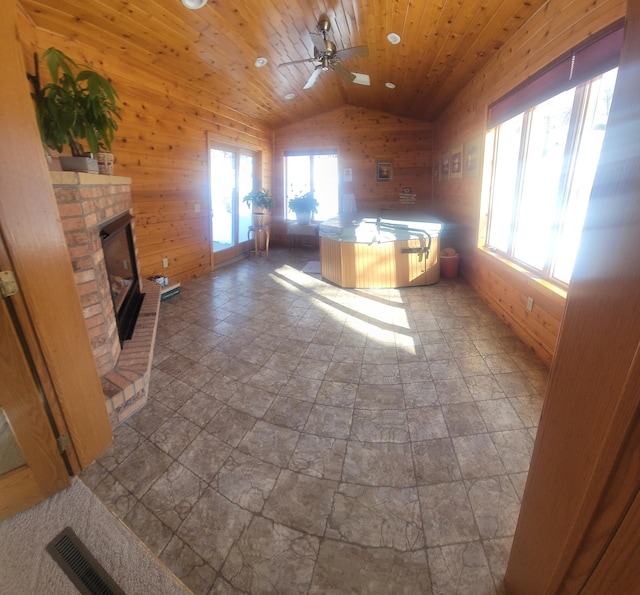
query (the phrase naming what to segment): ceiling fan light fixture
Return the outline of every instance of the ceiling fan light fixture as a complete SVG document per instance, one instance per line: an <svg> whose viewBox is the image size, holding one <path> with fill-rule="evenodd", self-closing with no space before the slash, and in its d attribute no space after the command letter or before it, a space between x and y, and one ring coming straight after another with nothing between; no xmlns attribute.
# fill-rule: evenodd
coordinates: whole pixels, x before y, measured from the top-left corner
<svg viewBox="0 0 640 595"><path fill-rule="evenodd" d="M192 10L196 10L202 8L207 4L208 0L181 0L182 4L187 8Z"/></svg>
<svg viewBox="0 0 640 595"><path fill-rule="evenodd" d="M268 61L266 58L262 57L258 57L255 61L254 65L258 68L264 67L268 62Z"/></svg>
<svg viewBox="0 0 640 595"><path fill-rule="evenodd" d="M388 34L387 37L388 40L391 44L396 45L400 43L401 42L401 38L398 34L391 32L393 33Z"/></svg>
<svg viewBox="0 0 640 595"><path fill-rule="evenodd" d="M394 83L390 82L386 82L384 86L390 89L395 89L396 87L396 85Z"/></svg>

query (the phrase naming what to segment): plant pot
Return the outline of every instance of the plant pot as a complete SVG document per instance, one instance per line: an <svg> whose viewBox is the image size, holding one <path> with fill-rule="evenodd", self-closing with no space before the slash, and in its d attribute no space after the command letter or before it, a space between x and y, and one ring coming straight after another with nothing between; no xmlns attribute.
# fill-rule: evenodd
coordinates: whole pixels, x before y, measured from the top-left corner
<svg viewBox="0 0 640 595"><path fill-rule="evenodd" d="M253 226L261 226L265 224L266 214L266 209L259 207L254 207L252 214Z"/></svg>
<svg viewBox="0 0 640 595"><path fill-rule="evenodd" d="M89 157L61 156L60 159L60 165L64 171L71 171L91 173L99 173L98 161L96 159Z"/></svg>
<svg viewBox="0 0 640 595"><path fill-rule="evenodd" d="M309 224L311 220L311 212L297 212L296 215L297 222L300 224Z"/></svg>
<svg viewBox="0 0 640 595"><path fill-rule="evenodd" d="M112 153L108 152L100 152L97 154L97 158L99 173L105 175L113 175L114 161L114 157Z"/></svg>
<svg viewBox="0 0 640 595"><path fill-rule="evenodd" d="M440 256L440 264L441 266L440 271L441 277L446 278L453 278L457 277L458 273L459 261L459 254L451 256Z"/></svg>

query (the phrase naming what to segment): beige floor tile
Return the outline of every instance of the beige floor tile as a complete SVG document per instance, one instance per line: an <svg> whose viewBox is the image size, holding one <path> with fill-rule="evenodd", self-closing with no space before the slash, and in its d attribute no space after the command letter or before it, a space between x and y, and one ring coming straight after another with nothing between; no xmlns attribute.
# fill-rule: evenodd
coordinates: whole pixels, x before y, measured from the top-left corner
<svg viewBox="0 0 640 595"><path fill-rule="evenodd" d="M428 595L432 593L425 551L402 552L385 548L368 548L326 539L321 545L309 594L323 595L327 593L408 594Z"/></svg>
<svg viewBox="0 0 640 595"><path fill-rule="evenodd" d="M430 547L477 540L479 536L474 517L468 498L464 483L462 481L452 482L418 487L421 506L426 543Z"/></svg>
<svg viewBox="0 0 640 595"><path fill-rule="evenodd" d="M417 488L369 487L342 483L335 497L332 511L327 523L326 537L341 540L365 546L393 548L402 551L417 550L425 546Z"/></svg>
<svg viewBox="0 0 640 595"><path fill-rule="evenodd" d="M246 434L239 446L240 450L266 462L282 467L286 466L295 448L299 436L299 432L263 421L259 420L255 424L253 428Z"/></svg>
<svg viewBox="0 0 640 595"><path fill-rule="evenodd" d="M496 592L490 569L480 542L456 544L435 548L428 548L428 560L432 582L432 591L434 595L450 595L454 593L458 595L490 595Z"/></svg>
<svg viewBox="0 0 640 595"><path fill-rule="evenodd" d="M142 503L159 519L173 531L177 529L206 489L207 483L178 462L174 462L167 470L151 487L142 498Z"/></svg>
<svg viewBox="0 0 640 595"><path fill-rule="evenodd" d="M411 487L417 485L411 455L411 446L407 443L366 443L349 440L343 468L342 480L346 482L377 486Z"/></svg>
<svg viewBox="0 0 640 595"><path fill-rule="evenodd" d="M338 487L338 482L322 479L286 470L282 470L277 482L265 504L262 515L285 525L301 531L319 536L324 536L326 520L331 510L334 494Z"/></svg>
<svg viewBox="0 0 640 595"><path fill-rule="evenodd" d="M182 285L180 295L162 303L148 404L115 432L115 443L82 476L101 499L198 595L250 593L308 593L353 592L372 594L503 593L502 579L527 474L548 371L462 279L444 280L430 287L347 291L300 271L318 252L273 249L267 257L240 261Z"/></svg>
<svg viewBox="0 0 640 595"><path fill-rule="evenodd" d="M190 545L194 551L212 566L216 571L221 568L234 543L249 524L252 517L251 513L230 502L213 489L208 488L177 531L177 536Z"/></svg>
<svg viewBox="0 0 640 595"><path fill-rule="evenodd" d="M310 585L314 567L314 562L319 550L319 539L259 517L254 517L249 527L232 548L222 569L222 575L236 587L244 592L259 593L305 593Z"/></svg>
<svg viewBox="0 0 640 595"><path fill-rule="evenodd" d="M302 432L288 466L294 471L315 477L334 480L340 480L346 451L346 440L319 436L303 433Z"/></svg>

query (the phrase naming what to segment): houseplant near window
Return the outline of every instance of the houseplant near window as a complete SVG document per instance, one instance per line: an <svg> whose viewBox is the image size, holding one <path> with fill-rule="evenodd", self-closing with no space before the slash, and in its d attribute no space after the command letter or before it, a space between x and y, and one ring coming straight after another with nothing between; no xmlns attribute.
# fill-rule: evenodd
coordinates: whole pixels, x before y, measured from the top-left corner
<svg viewBox="0 0 640 595"><path fill-rule="evenodd" d="M264 213L273 209L274 203L268 190L262 189L260 190L253 190L241 199L252 209L253 217L253 225L260 226L264 224Z"/></svg>
<svg viewBox="0 0 640 595"><path fill-rule="evenodd" d="M61 153L64 145L68 145L76 162L77 171L98 171L97 162L91 158L91 154L96 155L103 150L110 151L115 132L118 128L116 118L120 119L117 93L109 81L88 67L80 66L62 52L54 48L49 48L43 54L52 82L35 91L36 114L43 145ZM78 139L86 140L90 154L86 154ZM72 169L66 161L70 160L61 157L62 169Z"/></svg>
<svg viewBox="0 0 640 595"><path fill-rule="evenodd" d="M316 208L320 205L313 195L313 192L308 192L290 199L288 205L290 210L295 213L298 223L303 224L307 224L310 222L312 215L318 212Z"/></svg>

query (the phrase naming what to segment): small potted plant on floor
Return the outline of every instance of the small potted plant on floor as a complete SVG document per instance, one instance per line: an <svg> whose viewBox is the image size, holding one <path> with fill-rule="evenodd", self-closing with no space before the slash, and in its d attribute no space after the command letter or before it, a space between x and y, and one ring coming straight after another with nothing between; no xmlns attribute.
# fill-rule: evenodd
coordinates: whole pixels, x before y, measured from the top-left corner
<svg viewBox="0 0 640 595"><path fill-rule="evenodd" d="M35 91L36 115L42 140L45 147L61 152L66 144L71 148L72 157L61 157L61 168L76 171L98 172L97 160L92 158L102 152L110 152L111 144L118 126L116 118L120 119L117 93L109 81L90 68L80 66L62 52L54 48L49 48L43 54L52 82ZM78 139L86 140L90 153L85 151ZM104 162L114 161L107 156L101 156Z"/></svg>
<svg viewBox="0 0 640 595"><path fill-rule="evenodd" d="M318 201L313 197L313 192L308 192L290 199L288 205L290 210L295 213L298 223L302 224L306 224L310 223L313 214L318 213L317 208L319 205Z"/></svg>
<svg viewBox="0 0 640 595"><path fill-rule="evenodd" d="M253 225L258 226L262 226L264 223L264 215L273 209L274 203L268 190L263 189L259 190L253 190L246 195L242 200L252 209L253 219Z"/></svg>

